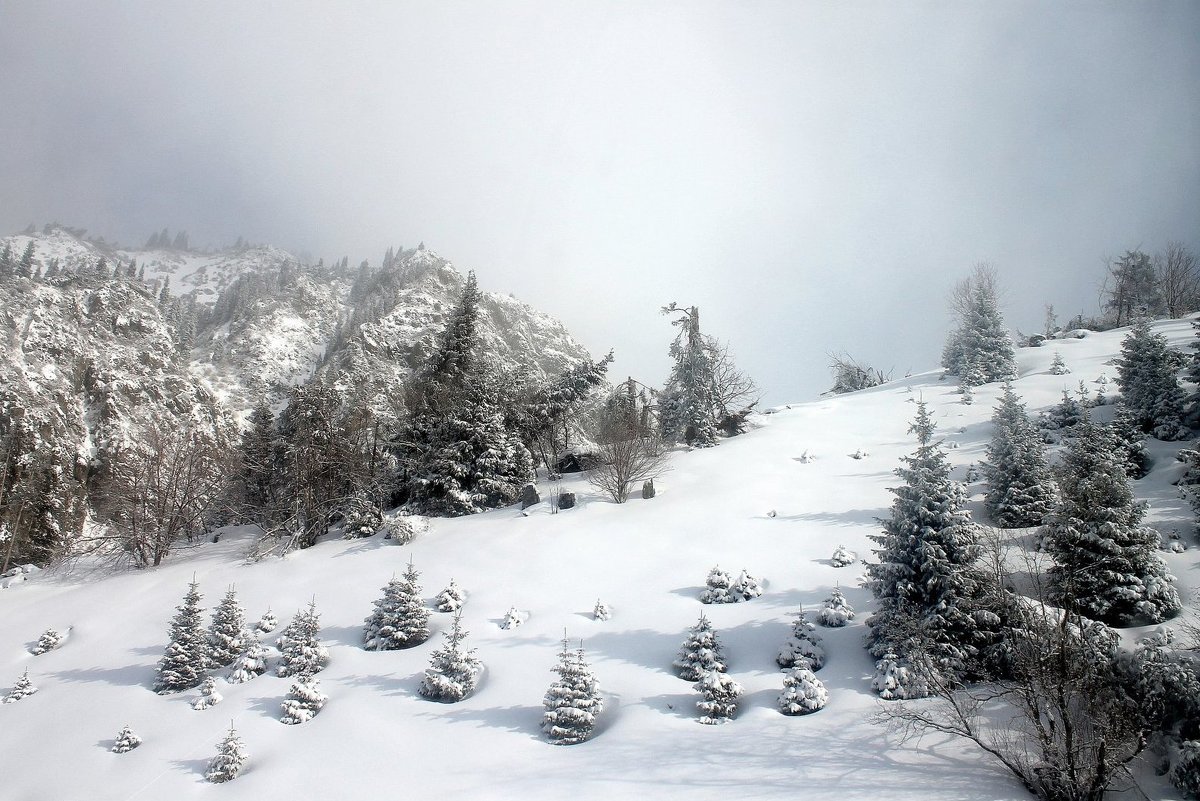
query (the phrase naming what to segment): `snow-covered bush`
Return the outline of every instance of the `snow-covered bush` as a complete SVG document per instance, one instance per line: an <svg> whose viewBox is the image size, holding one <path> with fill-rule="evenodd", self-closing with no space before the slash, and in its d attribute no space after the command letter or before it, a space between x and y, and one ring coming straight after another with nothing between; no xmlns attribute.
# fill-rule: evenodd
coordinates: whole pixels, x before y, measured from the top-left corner
<svg viewBox="0 0 1200 801"><path fill-rule="evenodd" d="M320 692L320 684L317 678L307 675L300 675L293 683L286 698L281 705L282 714L280 719L282 723L290 725L297 725L312 719L323 707L329 698Z"/></svg>
<svg viewBox="0 0 1200 801"><path fill-rule="evenodd" d="M783 689L778 699L779 710L787 715L804 715L819 711L828 703L828 692L824 685L815 675L807 660L799 659L791 670L783 678Z"/></svg>
<svg viewBox="0 0 1200 801"><path fill-rule="evenodd" d="M872 688L885 700L900 700L924 698L932 694L928 681L919 669L902 660L895 653L887 653L876 664L876 672L872 682Z"/></svg>
<svg viewBox="0 0 1200 801"><path fill-rule="evenodd" d="M200 696L193 700L191 703L192 708L196 710L202 710L220 703L224 697L216 690L215 680L211 677L207 677L202 684L200 690Z"/></svg>
<svg viewBox="0 0 1200 801"><path fill-rule="evenodd" d="M482 664L475 654L475 650L463 647L468 633L461 625L461 612L455 612L451 629L443 634L446 641L444 646L431 654L431 662L419 687L420 694L433 700L455 702L462 700L474 690Z"/></svg>
<svg viewBox="0 0 1200 801"><path fill-rule="evenodd" d="M53 628L48 628L43 632L35 646L31 649L31 653L36 656L41 655L58 647L64 639L63 635Z"/></svg>
<svg viewBox="0 0 1200 801"><path fill-rule="evenodd" d="M319 642L320 625L314 599L306 610L298 611L276 643L282 655L276 674L281 677L296 676L311 676L321 671L327 663L329 658L328 649Z"/></svg>
<svg viewBox="0 0 1200 801"><path fill-rule="evenodd" d="M246 648L248 643L244 639L246 632L246 623L244 609L237 599L235 589L231 586L213 612L212 619L207 637L209 662L211 667L224 667L230 665Z"/></svg>
<svg viewBox="0 0 1200 801"><path fill-rule="evenodd" d="M814 671L822 668L825 661L825 653L821 643L821 638L813 626L805 617L801 607L793 626L792 634L777 653L776 662L781 668L789 668L802 660L806 661Z"/></svg>
<svg viewBox="0 0 1200 801"><path fill-rule="evenodd" d="M715 670L704 672L693 687L703 695L702 699L697 702L697 707L702 714L699 723L711 725L723 723L734 718L737 712L737 701L743 693L743 687L725 673Z"/></svg>
<svg viewBox="0 0 1200 801"><path fill-rule="evenodd" d="M110 750L114 753L125 753L132 750L140 745L142 741L132 730L130 726L126 725L118 734L114 743Z"/></svg>
<svg viewBox="0 0 1200 801"><path fill-rule="evenodd" d="M593 619L599 621L606 621L610 619L612 614L610 607L599 599L598 598L593 611Z"/></svg>
<svg viewBox="0 0 1200 801"><path fill-rule="evenodd" d="M595 725L596 717L603 709L603 702L598 689L598 682L586 661L582 647L574 651L569 650L568 641L564 638L558 664L553 670L559 678L552 683L544 698L544 712L541 726L551 743L561 745L573 744L585 741L590 737Z"/></svg>
<svg viewBox="0 0 1200 801"><path fill-rule="evenodd" d="M524 621L520 612L514 607L510 607L501 621L500 628L506 630L514 629L522 625Z"/></svg>
<svg viewBox="0 0 1200 801"><path fill-rule="evenodd" d="M236 778L247 760L248 756L244 750L244 744L231 724L229 732L219 745L217 755L211 760L204 777L211 783L222 783Z"/></svg>
<svg viewBox="0 0 1200 801"><path fill-rule="evenodd" d="M1070 373L1070 371L1060 353L1056 351L1054 354L1053 360L1049 369L1049 375L1064 375Z"/></svg>
<svg viewBox="0 0 1200 801"><path fill-rule="evenodd" d="M700 594L700 602L707 604L734 603L750 600L761 596L762 589L758 580L744 569L735 580L718 566L709 571L706 581L706 589Z"/></svg>
<svg viewBox="0 0 1200 801"><path fill-rule="evenodd" d="M267 667L267 654L266 649L252 631L247 630L245 634L245 640L248 644L245 652L241 654L235 662L227 678L228 683L244 683L264 673Z"/></svg>
<svg viewBox="0 0 1200 801"><path fill-rule="evenodd" d="M427 522L424 517L401 512L385 518L381 528L385 539L400 545L407 545L414 541L417 537L427 526Z"/></svg>
<svg viewBox="0 0 1200 801"><path fill-rule="evenodd" d="M1194 740L1185 740L1179 745L1178 756L1171 771L1170 778L1174 786L1187 796L1193 799L1200 799L1200 741Z"/></svg>
<svg viewBox="0 0 1200 801"><path fill-rule="evenodd" d="M278 626L278 621L276 616L269 607L256 625L257 630L263 633L269 633L275 630Z"/></svg>
<svg viewBox="0 0 1200 801"><path fill-rule="evenodd" d="M694 682L700 680L706 672L724 672L726 668L723 652L718 637L709 620L702 613L699 620L689 631L673 664L681 678Z"/></svg>
<svg viewBox="0 0 1200 801"><path fill-rule="evenodd" d="M345 511L342 527L343 539L350 539L363 538L373 536L380 528L384 518L376 505L364 497L356 496Z"/></svg>
<svg viewBox="0 0 1200 801"><path fill-rule="evenodd" d="M423 600L419 580L419 574L411 560L402 580L392 579L384 589L384 596L376 601L374 612L366 618L363 638L366 650L394 650L416 646L429 638L428 622L430 613Z"/></svg>
<svg viewBox="0 0 1200 801"><path fill-rule="evenodd" d="M464 603L466 598L465 594L452 578L446 588L439 593L435 600L435 606L439 612L455 612L461 609Z"/></svg>
<svg viewBox="0 0 1200 801"><path fill-rule="evenodd" d="M843 545L838 545L831 558L831 563L833 567L839 568L847 566L854 563L857 559L857 554L847 548Z"/></svg>
<svg viewBox="0 0 1200 801"><path fill-rule="evenodd" d="M840 590L835 588L818 613L818 622L822 625L828 627L844 627L848 621L854 619L855 612Z"/></svg>
<svg viewBox="0 0 1200 801"><path fill-rule="evenodd" d="M11 690L0 702L6 704L14 703L36 693L38 690L32 683L28 675L28 670L26 669L16 682Z"/></svg>

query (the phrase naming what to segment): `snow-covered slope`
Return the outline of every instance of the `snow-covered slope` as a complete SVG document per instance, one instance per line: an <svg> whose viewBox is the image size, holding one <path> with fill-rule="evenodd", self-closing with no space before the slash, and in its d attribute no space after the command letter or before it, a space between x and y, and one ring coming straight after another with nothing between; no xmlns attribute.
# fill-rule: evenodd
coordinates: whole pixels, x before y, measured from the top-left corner
<svg viewBox="0 0 1200 801"><path fill-rule="evenodd" d="M50 572L0 592L0 687L8 688L26 668L39 693L0 709L4 799L299 798L371 799L394 795L461 799L874 799L940 801L1027 797L1021 787L960 743L937 738L903 747L867 719L879 704L869 686L873 665L862 647L863 621L871 609L860 562L838 570L829 561L838 544L869 556L877 518L888 513L898 460L914 448L906 431L918 397L929 403L960 479L983 455L999 385L980 387L970 407L933 371L855 394L797 404L757 419L757 429L710 450L674 453L656 498L614 505L577 480L579 507L551 515L544 502L522 514L514 507L466 518L438 520L410 547L378 540L330 541L284 558L246 564L247 532L229 529L217 543L177 552L161 569L113 574ZM217 681L224 703L200 712L189 707L195 691L160 697L150 691L171 616L194 574L210 607L233 584L254 620L271 606L282 622L315 596L332 662L319 677L330 702L316 718L298 727L279 723L279 707L290 682L270 673L240 686ZM424 594L430 599L453 578L469 593L463 619L487 671L478 691L458 705L421 700L416 687L450 620L435 613L433 639L411 650L369 654L360 647L361 626L381 588L411 558L423 572ZM801 603L811 612L838 585L860 614L846 629L821 629L829 659L818 675L831 692L828 707L814 715L786 718L774 708L782 677L773 660ZM539 733L541 706L563 631L583 642L607 701L598 736L581 746L553 747ZM1116 374L1110 365L1124 331L1115 331L1020 352L1018 391L1034 411L1058 401L1062 391ZM698 725L694 690L670 670L677 648L702 610L711 618L725 647L731 675L746 688L737 719L723 726ZM1171 443L1152 443L1155 468L1135 489L1150 502L1149 522L1166 532L1177 528L1191 545L1192 516L1168 482L1177 475ZM733 571L745 568L765 581L764 596L743 604L702 607L698 599L707 571L716 564ZM222 787L207 786L201 774L233 719L251 757L243 776ZM1195 547L1165 556L1189 604L1200 581ZM47 627L71 631L62 647L36 658L28 650ZM117 732L128 723L146 743L127 755L108 752ZM1138 777L1149 798L1174 797L1164 781L1147 770ZM1193 338L1186 320L1156 325L1179 347ZM498 624L510 606L528 614L524 626L503 631ZM598 597L613 607L612 620L597 623L590 614ZM1063 377L1046 373L1057 349L1073 372ZM977 510L983 487L970 487Z"/></svg>

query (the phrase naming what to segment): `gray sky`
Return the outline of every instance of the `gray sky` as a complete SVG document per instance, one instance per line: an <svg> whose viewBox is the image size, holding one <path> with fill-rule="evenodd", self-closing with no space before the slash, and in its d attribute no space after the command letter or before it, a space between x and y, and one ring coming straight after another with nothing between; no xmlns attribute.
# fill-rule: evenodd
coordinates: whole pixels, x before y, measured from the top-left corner
<svg viewBox="0 0 1200 801"><path fill-rule="evenodd" d="M56 219L129 244L164 226L188 230L194 244L226 244L241 236L327 257L378 260L388 245L425 244L478 275L482 288L513 294L560 318L596 354L615 347L614 379L630 374L659 385L670 368L665 349L674 331L656 309L670 301L700 305L705 330L727 340L772 404L805 399L830 386L825 353L840 349L897 374L936 366L947 325L944 300L951 285L981 259L999 267L1010 326L1037 329L1048 301L1066 315L1093 311L1104 258L1138 246L1152 252L1173 238L1200 247L1200 3L543 2L539 3L79 3L0 0L0 231Z"/></svg>

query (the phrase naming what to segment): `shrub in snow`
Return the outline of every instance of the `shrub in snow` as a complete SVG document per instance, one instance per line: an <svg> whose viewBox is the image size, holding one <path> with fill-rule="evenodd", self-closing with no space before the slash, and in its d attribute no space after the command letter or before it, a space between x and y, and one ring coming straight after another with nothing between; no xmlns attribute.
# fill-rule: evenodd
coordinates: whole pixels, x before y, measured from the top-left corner
<svg viewBox="0 0 1200 801"><path fill-rule="evenodd" d="M825 661L825 653L821 643L821 638L811 623L807 621L801 608L793 625L792 634L784 644L777 655L776 660L778 665L783 668L790 668L802 660L807 662L812 670L820 670Z"/></svg>
<svg viewBox="0 0 1200 801"><path fill-rule="evenodd" d="M267 651L252 631L247 630L245 634L245 640L248 644L245 652L239 656L235 662L227 679L231 683L244 683L266 672Z"/></svg>
<svg viewBox="0 0 1200 801"><path fill-rule="evenodd" d="M779 710L787 715L803 715L818 711L828 703L828 692L824 685L815 675L807 660L799 659L791 671L784 676L783 689L778 699Z"/></svg>
<svg viewBox="0 0 1200 801"><path fill-rule="evenodd" d="M444 632L445 645L431 654L431 662L419 687L420 694L434 700L450 702L460 701L474 690L482 664L475 656L475 650L463 647L468 633L461 626L461 612L455 612L450 631Z"/></svg>
<svg viewBox="0 0 1200 801"><path fill-rule="evenodd" d="M932 695L928 682L922 673L893 653L886 653L876 664L876 673L872 681L872 688L885 700L899 700L923 698Z"/></svg>
<svg viewBox="0 0 1200 801"><path fill-rule="evenodd" d="M363 639L366 650L395 650L414 646L427 640L429 636L428 622L430 613L423 600L419 580L419 574L411 560L402 580L392 579L384 589L384 596L375 602L375 611L366 619Z"/></svg>
<svg viewBox="0 0 1200 801"><path fill-rule="evenodd" d="M696 703L702 715L698 721L703 724L720 724L734 718L737 712L737 701L743 693L743 688L727 674L716 670L705 672L693 687L703 695L702 699Z"/></svg>
<svg viewBox="0 0 1200 801"><path fill-rule="evenodd" d="M327 663L329 658L328 650L319 642L320 625L314 599L306 611L298 611L276 643L282 654L276 673L279 677L313 675L321 671Z"/></svg>
<svg viewBox="0 0 1200 801"><path fill-rule="evenodd" d="M375 504L363 497L356 497L351 500L349 508L345 512L342 529L344 539L363 538L373 536L380 528L383 521L382 514Z"/></svg>
<svg viewBox="0 0 1200 801"><path fill-rule="evenodd" d="M1070 371L1060 353L1056 351L1054 354L1053 360L1049 369L1049 374L1054 375L1064 375L1069 373Z"/></svg>
<svg viewBox="0 0 1200 801"><path fill-rule="evenodd" d="M37 692L37 688L33 686L31 681L28 676L27 668L17 680L10 692L2 699L2 703L7 704L16 702L24 698Z"/></svg>
<svg viewBox="0 0 1200 801"><path fill-rule="evenodd" d="M870 455L866 450L861 448L857 448L855 452L849 454L850 458L860 460Z"/></svg>
<svg viewBox="0 0 1200 801"><path fill-rule="evenodd" d="M822 625L828 627L840 627L845 626L847 622L855 617L855 612L839 589L835 588L818 613L818 622Z"/></svg>
<svg viewBox="0 0 1200 801"><path fill-rule="evenodd" d="M857 559L856 553L848 549L842 545L838 545L831 558L832 566L839 568L847 566L854 563Z"/></svg>
<svg viewBox="0 0 1200 801"><path fill-rule="evenodd" d="M544 712L541 726L551 743L562 745L574 744L585 741L590 737L595 725L596 717L603 709L603 702L598 689L598 682L585 659L583 648L571 651L568 646L568 640L564 637L558 663L554 670L558 677L549 688L544 699Z"/></svg>
<svg viewBox="0 0 1200 801"><path fill-rule="evenodd" d="M278 626L278 622L276 617L272 610L269 608L260 619L256 626L257 630L264 633L269 633L275 630Z"/></svg>
<svg viewBox="0 0 1200 801"><path fill-rule="evenodd" d="M110 750L114 753L125 753L132 750L140 745L142 741L131 729L127 724L118 734L113 746Z"/></svg>
<svg viewBox="0 0 1200 801"><path fill-rule="evenodd" d="M972 405L974 402L974 395L973 384L969 383L964 383L959 386L960 403L967 405Z"/></svg>
<svg viewBox="0 0 1200 801"><path fill-rule="evenodd" d="M698 621L690 630L673 664L681 678L694 682L700 680L707 672L724 672L726 668L723 652L716 633L710 622L702 613Z"/></svg>
<svg viewBox="0 0 1200 801"><path fill-rule="evenodd" d="M224 667L229 665L247 648L246 635L246 623L244 609L237 599L235 589L231 586L221 601L214 610L208 634L209 658L211 667Z"/></svg>
<svg viewBox="0 0 1200 801"><path fill-rule="evenodd" d="M384 534L384 538L400 545L405 545L414 541L425 526L425 519L420 516L403 513L398 513L384 520L381 530Z"/></svg>
<svg viewBox="0 0 1200 801"><path fill-rule="evenodd" d="M65 637L53 628L48 628L39 638L38 643L30 650L33 655L41 655L59 646Z"/></svg>
<svg viewBox="0 0 1200 801"><path fill-rule="evenodd" d="M169 635L170 641L160 662L153 690L160 694L182 691L198 686L204 678L204 672L208 666L208 648L207 637L201 623L202 610L199 605L201 597L197 584L194 580L189 585L187 593L172 622Z"/></svg>
<svg viewBox="0 0 1200 801"><path fill-rule="evenodd" d="M1172 784L1186 796L1195 799L1200 797L1200 741L1194 740L1185 740L1180 744L1178 756L1171 771L1170 777Z"/></svg>
<svg viewBox="0 0 1200 801"><path fill-rule="evenodd" d="M500 628L506 630L514 629L520 626L524 622L519 612L515 607L511 607L506 613L500 624Z"/></svg>
<svg viewBox="0 0 1200 801"><path fill-rule="evenodd" d="M323 707L329 698L320 692L319 679L308 675L300 675L293 683L286 698L281 705L282 714L280 719L282 723L290 725L297 725L312 719Z"/></svg>
<svg viewBox="0 0 1200 801"><path fill-rule="evenodd" d="M700 601L705 604L734 603L749 600L761 596L762 590L758 580L750 574L744 570L735 579L717 566L710 570L706 580L706 589L700 594Z"/></svg>
<svg viewBox="0 0 1200 801"><path fill-rule="evenodd" d="M465 594L452 578L449 584L435 599L435 605L438 611L443 612L455 612L461 609L465 602L466 597Z"/></svg>
<svg viewBox="0 0 1200 801"><path fill-rule="evenodd" d="M210 761L205 777L209 782L218 783L229 781L237 777L247 760L248 756L244 750L244 744L231 724L229 732L218 747L217 755Z"/></svg>
<svg viewBox="0 0 1200 801"><path fill-rule="evenodd" d="M611 617L611 611L610 607L599 599L598 598L593 611L593 619L600 621L608 621Z"/></svg>
<svg viewBox="0 0 1200 801"><path fill-rule="evenodd" d="M201 686L200 691L200 696L191 702L192 708L196 710L202 710L215 705L221 702L223 698L216 689L215 680L211 677L207 677Z"/></svg>

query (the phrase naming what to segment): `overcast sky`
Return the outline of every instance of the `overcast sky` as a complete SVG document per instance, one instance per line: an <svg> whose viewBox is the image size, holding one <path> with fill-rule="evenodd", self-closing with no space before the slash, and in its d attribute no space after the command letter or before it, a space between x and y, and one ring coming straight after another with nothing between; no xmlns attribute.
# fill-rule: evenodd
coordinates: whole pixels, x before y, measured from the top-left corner
<svg viewBox="0 0 1200 801"><path fill-rule="evenodd" d="M1047 301L1068 315L1094 312L1104 258L1134 247L1154 251L1173 238L1200 247L1200 3L586 2L273 3L51 2L0 0L0 232L56 220L137 245L162 226L189 231L193 244L226 244L241 236L321 256L378 262L387 246L425 244L478 276L483 289L511 293L558 317L596 354L616 349L614 374L662 384L672 329L656 310L670 301L700 305L704 330L727 341L772 404L807 399L829 386L826 353L838 349L897 374L936 366L946 329L945 294L979 260L999 267L1010 326L1038 329Z"/></svg>

